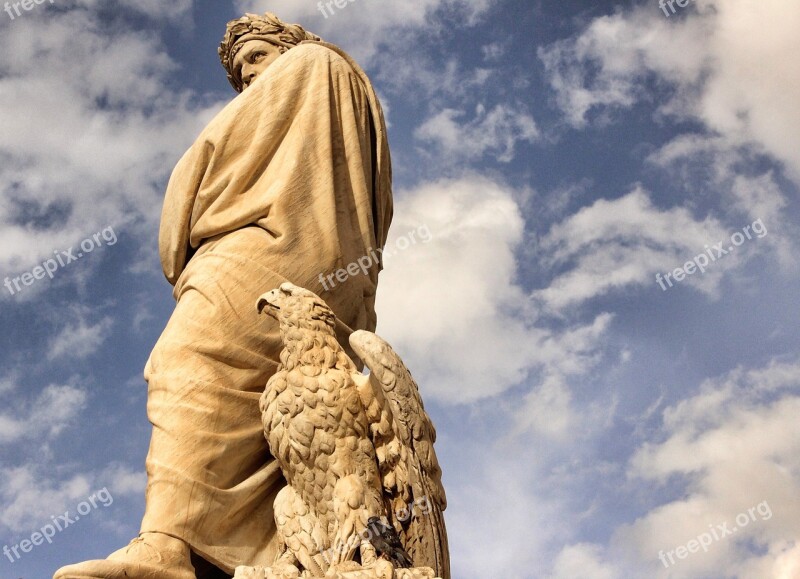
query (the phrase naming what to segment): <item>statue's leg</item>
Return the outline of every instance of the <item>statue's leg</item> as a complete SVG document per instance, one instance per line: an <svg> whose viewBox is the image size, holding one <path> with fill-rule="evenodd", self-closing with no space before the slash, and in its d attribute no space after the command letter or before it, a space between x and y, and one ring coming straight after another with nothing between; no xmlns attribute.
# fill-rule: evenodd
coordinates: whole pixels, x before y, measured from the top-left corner
<svg viewBox="0 0 800 579"><path fill-rule="evenodd" d="M277 493L285 484L277 464L271 457L263 432L258 401L267 381L276 370L282 345L275 320L258 314L255 304L258 295L286 281L263 263L263 229L247 228L202 245L174 288L178 303L144 370L148 383L148 415L153 428L147 463L148 481L145 513L141 530L164 532L185 540L196 553L231 574L237 565L271 564L278 551L272 507Z"/></svg>
<svg viewBox="0 0 800 579"><path fill-rule="evenodd" d="M277 492L285 485L277 465L271 457L263 434L258 401L267 381L275 371L281 345L275 320L258 314L254 302L260 294L286 281L264 265L262 230L248 227L200 247L176 286L177 305L144 370L148 385L148 415L153 427L147 463L148 480L144 520L140 529L146 538L165 534L179 545L164 559L171 569L153 575L146 565L162 556L153 545L138 541L115 554L127 553L125 563L119 557L72 566L55 576L61 579L76 577L185 579L194 578L186 547L231 575L236 565L270 565L278 551L272 506Z"/></svg>

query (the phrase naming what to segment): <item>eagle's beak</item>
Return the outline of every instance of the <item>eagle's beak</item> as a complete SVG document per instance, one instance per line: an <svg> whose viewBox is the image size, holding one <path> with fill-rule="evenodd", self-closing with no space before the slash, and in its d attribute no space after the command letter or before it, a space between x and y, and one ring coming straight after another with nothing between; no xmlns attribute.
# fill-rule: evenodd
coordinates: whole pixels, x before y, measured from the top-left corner
<svg viewBox="0 0 800 579"><path fill-rule="evenodd" d="M276 303L278 298L280 295L280 289L275 289L262 295L258 300L256 306L259 314L264 313L264 309L268 307L267 315L275 316L275 312L281 308Z"/></svg>

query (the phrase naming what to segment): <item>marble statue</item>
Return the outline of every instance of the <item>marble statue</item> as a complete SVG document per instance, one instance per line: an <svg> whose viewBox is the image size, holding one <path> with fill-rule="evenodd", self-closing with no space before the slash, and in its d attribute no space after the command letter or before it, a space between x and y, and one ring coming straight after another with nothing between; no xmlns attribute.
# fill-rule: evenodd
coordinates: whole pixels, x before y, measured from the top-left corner
<svg viewBox="0 0 800 579"><path fill-rule="evenodd" d="M145 365L144 376L148 384L147 414L153 429L146 463L147 479L144 516L138 537L107 558L62 567L53 579L185 579L241 573L259 573L276 563L310 577L300 551L287 548L289 526L276 526L276 508L292 508L283 463L271 454L258 403L268 381L277 374L284 345L277 320L254 311L253 300L268 289L290 282L318 294L333 314L327 323L354 371L363 367L348 338L357 330L374 331L376 324L374 305L381 263L335 287L321 287L322 273L337 270L384 247L392 215L391 164L383 112L368 77L346 53L297 25L286 24L270 14L250 14L229 23L218 53L231 85L239 94L209 123L175 167L166 190L159 234L159 253L164 274L173 287L176 307ZM369 545L333 557L344 574L363 557L373 568L354 576L425 576L417 569L399 569ZM405 522L392 519L393 498L368 514L380 517L386 545L396 545L389 524L397 531L400 541L431 536L413 526L427 524L425 516ZM380 437L374 441L382 484L396 484L398 497L420 499L418 489L397 475L387 475L379 453L387 452ZM428 547L411 542L404 549L447 579L447 562L432 557ZM350 515L352 530L360 530L365 512ZM447 557L443 524L437 557ZM376 497L375 479L358 481ZM445 507L430 495L431 511ZM431 470L433 489L438 491L437 471ZM337 540L352 536L351 531L334 534ZM330 545L330 536L320 537L322 547ZM331 525L336 517L325 519L327 533Z"/></svg>
<svg viewBox="0 0 800 579"><path fill-rule="evenodd" d="M283 552L270 571L276 577L298 577L302 570L314 578L375 568L379 554L398 569L417 567L415 577L449 577L447 540L442 512L447 504L434 447L435 429L423 406L418 388L407 368L389 345L373 333L360 329L348 338L353 349L370 370L369 377L363 375L338 342L335 333L335 314L315 293L286 283L259 298L258 307L278 320L284 346L278 371L270 379L260 402L265 433L271 451L288 483L275 498L275 518Z"/></svg>

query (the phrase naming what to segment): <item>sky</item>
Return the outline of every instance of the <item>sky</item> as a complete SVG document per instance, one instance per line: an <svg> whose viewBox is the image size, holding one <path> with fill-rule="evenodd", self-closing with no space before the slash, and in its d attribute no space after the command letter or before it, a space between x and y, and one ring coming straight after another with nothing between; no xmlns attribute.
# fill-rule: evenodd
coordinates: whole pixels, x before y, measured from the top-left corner
<svg viewBox="0 0 800 579"><path fill-rule="evenodd" d="M53 0L0 13L0 360L0 547L0 579L44 579L62 565L108 555L136 536L144 506L144 462L149 440L143 367L175 304L158 262L157 233L165 185L176 162L215 113L234 97L215 53L227 21L247 12L272 11L352 53L372 79L386 111L394 167L395 215L388 244L393 253L380 277L377 332L396 348L415 376L438 431L437 449L448 497L446 515L454 579L800 578L800 280L798 273L800 154L800 7L792 0L694 0L660 7L658 1L460 0L352 0L322 11L314 0Z"/></svg>

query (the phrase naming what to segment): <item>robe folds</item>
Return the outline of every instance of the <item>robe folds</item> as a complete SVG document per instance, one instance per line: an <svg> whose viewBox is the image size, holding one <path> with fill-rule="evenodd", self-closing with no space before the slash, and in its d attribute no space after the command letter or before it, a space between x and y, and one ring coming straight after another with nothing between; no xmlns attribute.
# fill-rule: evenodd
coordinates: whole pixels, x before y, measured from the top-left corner
<svg viewBox="0 0 800 579"><path fill-rule="evenodd" d="M340 284L323 286L320 279L384 246L392 214L391 167L383 113L368 78L347 55L331 44L309 41L287 51L214 118L177 165L167 186L158 241L163 270L174 289L177 306L144 368L148 387L148 416L153 428L147 463L148 482L142 532L161 532L185 540L195 552L229 573L238 565L271 565L278 551L272 502L285 483L263 435L258 400L278 364L281 343L276 320L256 313L256 299L286 280L319 294L337 314L337 336L348 350L347 335L355 329L375 329L374 303L380 263Z"/></svg>

